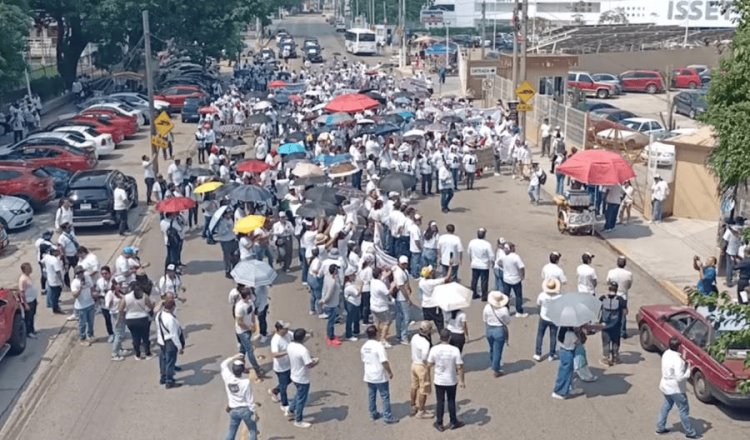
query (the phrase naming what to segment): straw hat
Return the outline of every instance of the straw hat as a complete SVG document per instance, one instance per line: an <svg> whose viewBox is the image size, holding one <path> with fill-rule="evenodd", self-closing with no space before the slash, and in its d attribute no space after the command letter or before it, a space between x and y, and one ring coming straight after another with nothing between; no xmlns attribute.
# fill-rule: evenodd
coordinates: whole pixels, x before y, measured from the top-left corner
<svg viewBox="0 0 750 440"><path fill-rule="evenodd" d="M560 291L561 285L559 280L557 279L552 278L547 280L543 283L543 291L546 293L552 294L556 294L560 293Z"/></svg>
<svg viewBox="0 0 750 440"><path fill-rule="evenodd" d="M432 264L427 266L423 267L420 272L421 277L423 278L427 278L432 274L433 270Z"/></svg>
<svg viewBox="0 0 750 440"><path fill-rule="evenodd" d="M326 242L328 237L324 234L320 233L315 236L315 245L322 245Z"/></svg>
<svg viewBox="0 0 750 440"><path fill-rule="evenodd" d="M432 331L433 327L431 321L428 321L424 320L426 321L421 321L419 325L419 332L423 334L429 335Z"/></svg>
<svg viewBox="0 0 750 440"><path fill-rule="evenodd" d="M507 295L499 291L493 291L488 294L488 304L494 308L500 308L505 307L509 303L509 299Z"/></svg>

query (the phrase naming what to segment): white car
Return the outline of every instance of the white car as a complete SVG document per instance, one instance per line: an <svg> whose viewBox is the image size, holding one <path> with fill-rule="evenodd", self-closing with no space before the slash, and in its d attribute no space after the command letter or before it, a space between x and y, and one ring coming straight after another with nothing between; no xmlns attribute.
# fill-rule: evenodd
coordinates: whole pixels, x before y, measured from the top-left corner
<svg viewBox="0 0 750 440"><path fill-rule="evenodd" d="M116 147L111 134L98 132L97 130L91 127L83 126L61 126L53 130L54 132L73 133L77 133L84 137L87 141L91 141L95 147L95 152L97 159L101 156L114 153Z"/></svg>
<svg viewBox="0 0 750 440"><path fill-rule="evenodd" d="M117 110L129 116L135 116L137 121L138 126L146 125L147 120L144 114L139 110L135 109L127 104L122 103L118 102L103 102L87 107L90 109L112 109Z"/></svg>
<svg viewBox="0 0 750 440"><path fill-rule="evenodd" d="M48 132L31 133L28 137L21 142L27 145L43 145L47 142L55 145L60 144L78 148L92 153L97 154L97 148L93 141L88 140L81 134L64 132L52 131Z"/></svg>
<svg viewBox="0 0 750 440"><path fill-rule="evenodd" d="M640 158L647 163L651 154L655 156L657 166L671 166L675 159L674 145L666 144L655 140L652 144L645 146L640 155ZM694 128L684 128L680 129L676 129L665 134L661 139L662 140L673 138L677 136L695 133L698 130Z"/></svg>
<svg viewBox="0 0 750 440"><path fill-rule="evenodd" d="M34 212L32 208L28 202L18 197L4 195L0 195L0 221L7 230L16 230L27 226L32 223Z"/></svg>
<svg viewBox="0 0 750 440"><path fill-rule="evenodd" d="M596 135L597 140L606 144L614 144L619 146L623 145L628 148L635 148L644 146L648 144L650 140L648 135L633 130L625 129L619 129L612 128L599 131Z"/></svg>
<svg viewBox="0 0 750 440"><path fill-rule="evenodd" d="M147 110L149 105L147 96L139 93L131 92L122 92L109 95L109 97L122 101L133 107L142 111ZM169 111L170 104L166 101L157 99L154 99L154 107L156 111Z"/></svg>
<svg viewBox="0 0 750 440"><path fill-rule="evenodd" d="M654 119L644 118L628 118L619 121L619 123L631 130L640 132L647 135L654 134L660 134L666 132L666 130L660 122Z"/></svg>

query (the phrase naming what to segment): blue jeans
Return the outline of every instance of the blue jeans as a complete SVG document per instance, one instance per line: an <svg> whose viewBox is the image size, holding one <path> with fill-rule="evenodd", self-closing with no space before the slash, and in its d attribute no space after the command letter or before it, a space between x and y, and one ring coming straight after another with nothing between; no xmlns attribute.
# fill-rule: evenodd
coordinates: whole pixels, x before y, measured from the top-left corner
<svg viewBox="0 0 750 440"><path fill-rule="evenodd" d="M449 205L451 200L452 200L454 193L453 189L442 189L441 191L440 189L441 195L441 209L444 210L449 210Z"/></svg>
<svg viewBox="0 0 750 440"><path fill-rule="evenodd" d="M209 224L212 216L208 216L204 215L204 224L201 235L202 238L208 238L210 234L209 231Z"/></svg>
<svg viewBox="0 0 750 440"><path fill-rule="evenodd" d="M160 347L159 357L160 379L160 384L165 384L174 383L175 368L178 352L177 347L171 341L167 341L166 345Z"/></svg>
<svg viewBox="0 0 750 440"><path fill-rule="evenodd" d="M422 254L419 252L410 252L410 271L413 278L419 278L420 274L419 273L422 266Z"/></svg>
<svg viewBox="0 0 750 440"><path fill-rule="evenodd" d="M319 314L321 313L321 308L318 302L322 296L322 283L321 279L313 276L307 278L308 284L310 291L310 311Z"/></svg>
<svg viewBox="0 0 750 440"><path fill-rule="evenodd" d="M451 172L454 185L454 188L458 188L459 178L459 168L451 168Z"/></svg>
<svg viewBox="0 0 750 440"><path fill-rule="evenodd" d="M549 329L549 357L556 355L557 331L558 329L556 325L539 317L536 339L535 354L541 356L542 352L542 349L544 333Z"/></svg>
<svg viewBox="0 0 750 440"><path fill-rule="evenodd" d="M96 306L92 305L83 309L76 309L75 311L78 318L78 324L79 336L80 340L90 339L94 339L94 329L95 307Z"/></svg>
<svg viewBox="0 0 750 440"><path fill-rule="evenodd" d="M326 327L326 333L328 339L333 339L335 335L335 323L338 316L338 307L324 307L323 312L328 315Z"/></svg>
<svg viewBox="0 0 750 440"><path fill-rule="evenodd" d="M389 387L389 382L386 382L380 383L371 383L367 382L368 390L368 408L372 419L378 418L376 399L377 392L379 393L383 404L383 416L385 420L393 420L391 409Z"/></svg>
<svg viewBox="0 0 750 440"><path fill-rule="evenodd" d="M494 278L494 290L499 291L504 291L503 272L503 270L499 268L493 268Z"/></svg>
<svg viewBox="0 0 750 440"><path fill-rule="evenodd" d="M270 246L265 246L255 245L254 247L255 259L261 261L262 261L265 256L268 260L268 264L273 267L273 256L270 249Z"/></svg>
<svg viewBox="0 0 750 440"><path fill-rule="evenodd" d="M308 275L309 265L306 258L305 257L305 250L301 248L299 251L299 257L301 272L301 277L302 283L307 283L308 281Z"/></svg>
<svg viewBox="0 0 750 440"><path fill-rule="evenodd" d="M459 266L455 264L452 268L450 282L457 282L458 278L457 279L458 275ZM450 268L446 265L441 265L442 271L441 275L444 276L448 274L448 269Z"/></svg>
<svg viewBox="0 0 750 440"><path fill-rule="evenodd" d="M257 440L257 425L255 421L253 412L247 407L233 408L229 413L230 420L229 429L225 438L227 440L234 440L241 422L244 422L248 429L249 436L249 440Z"/></svg>
<svg viewBox="0 0 750 440"><path fill-rule="evenodd" d="M125 332L126 326L124 319L116 319L113 323L113 334L114 338L112 344L112 356L114 357L119 355L122 348L122 342L125 336Z"/></svg>
<svg viewBox="0 0 750 440"><path fill-rule="evenodd" d="M503 293L509 295L512 290L514 294L514 298L515 308L517 313L523 313L523 301L522 282L514 284L503 283Z"/></svg>
<svg viewBox="0 0 750 440"><path fill-rule="evenodd" d="M255 370L257 374L260 374L261 369L259 364L254 353L254 348L252 344L252 332L248 331L236 335L237 340L240 344L240 352L245 355L248 361Z"/></svg>
<svg viewBox="0 0 750 440"><path fill-rule="evenodd" d="M653 200L652 201L652 221L658 222L662 220L662 203L664 202L655 199Z"/></svg>
<svg viewBox="0 0 750 440"><path fill-rule="evenodd" d="M280 400L282 406L288 406L289 402L287 390L291 382L291 369L283 372L275 372L278 382L276 389L278 392Z"/></svg>
<svg viewBox="0 0 750 440"><path fill-rule="evenodd" d="M432 194L432 175L431 173L429 174L422 174L421 177L421 191L423 195Z"/></svg>
<svg viewBox="0 0 750 440"><path fill-rule="evenodd" d="M407 301L400 301L396 300L396 335L399 341L403 341L408 342L408 325L410 317L410 310L411 304Z"/></svg>
<svg viewBox="0 0 750 440"><path fill-rule="evenodd" d="M565 175L560 173L555 173L556 179L556 194L560 194L560 195L564 194L564 185Z"/></svg>
<svg viewBox="0 0 750 440"><path fill-rule="evenodd" d="M616 203L607 203L605 213L605 222L604 229L607 230L614 229L616 223L620 205Z"/></svg>
<svg viewBox="0 0 750 440"><path fill-rule="evenodd" d="M47 293L46 298L46 303L47 307L53 310L59 310L59 300L62 290L62 286L51 286L47 283L46 289Z"/></svg>
<svg viewBox="0 0 750 440"><path fill-rule="evenodd" d="M404 255L408 257L410 253L409 250L409 237L407 236L401 236L397 238L397 250L396 248L397 256L401 257L400 256Z"/></svg>
<svg viewBox="0 0 750 440"><path fill-rule="evenodd" d="M345 327L345 336L347 339L353 337L354 334L359 334L360 332L359 324L360 318L360 306L355 305L346 300L345 304L345 308L347 313Z"/></svg>
<svg viewBox="0 0 750 440"><path fill-rule="evenodd" d="M434 268L438 267L437 266L437 249L431 248L423 248L421 256L422 261L421 263L423 267L430 265Z"/></svg>
<svg viewBox="0 0 750 440"><path fill-rule="evenodd" d="M664 394L664 402L660 410L656 428L658 432L666 429L665 425L667 420L668 415L674 405L677 406L682 426L686 435L695 435L696 432L689 417L689 406L687 396L685 393L679 393L668 395Z"/></svg>
<svg viewBox="0 0 750 440"><path fill-rule="evenodd" d="M735 262L735 256L730 255L725 253L726 282L729 287L733 285Z"/></svg>
<svg viewBox="0 0 750 440"><path fill-rule="evenodd" d="M559 366L553 392L561 396L566 396L569 394L572 383L572 379L574 370L574 351L565 349L564 348L559 351Z"/></svg>
<svg viewBox="0 0 750 440"><path fill-rule="evenodd" d="M294 397L290 403L289 410L294 413L294 417L296 422L302 422L303 418L304 409L309 395L310 384L304 384L293 382L296 388L296 393Z"/></svg>
<svg viewBox="0 0 750 440"><path fill-rule="evenodd" d="M528 193L531 202L538 202L540 198L540 186L538 185L530 185L528 189Z"/></svg>
<svg viewBox="0 0 750 440"><path fill-rule="evenodd" d="M351 186L357 189L361 189L361 184L363 171L361 170L351 176Z"/></svg>
<svg viewBox="0 0 750 440"><path fill-rule="evenodd" d="M490 367L495 372L501 371L502 361L502 355L505 344L505 332L503 326L486 326L486 330L485 334L489 345Z"/></svg>

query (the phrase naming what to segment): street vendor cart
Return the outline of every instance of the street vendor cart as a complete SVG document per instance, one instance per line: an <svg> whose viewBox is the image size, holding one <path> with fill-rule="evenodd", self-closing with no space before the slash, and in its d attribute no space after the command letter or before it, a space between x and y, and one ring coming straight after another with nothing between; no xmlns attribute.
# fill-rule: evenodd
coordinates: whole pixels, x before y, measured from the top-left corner
<svg viewBox="0 0 750 440"><path fill-rule="evenodd" d="M569 190L566 196L560 195L555 195L554 200L557 207L557 226L560 233L583 234L593 234L595 221L595 213L590 202L590 196L586 190Z"/></svg>

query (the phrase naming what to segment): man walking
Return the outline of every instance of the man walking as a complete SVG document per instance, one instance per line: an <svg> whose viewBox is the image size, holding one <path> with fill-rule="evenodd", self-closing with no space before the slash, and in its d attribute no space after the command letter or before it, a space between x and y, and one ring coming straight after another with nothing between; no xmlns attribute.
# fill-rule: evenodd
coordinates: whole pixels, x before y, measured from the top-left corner
<svg viewBox="0 0 750 440"><path fill-rule="evenodd" d="M669 339L669 349L662 354L662 376L659 387L664 397L664 402L660 410L656 427L656 434L665 434L671 431L665 427L667 418L673 406L677 406L682 426L685 433L685 438L696 439L703 437L694 430L689 415L689 406L686 391L686 382L690 376L691 372L690 366L685 360L680 352L681 341L674 336Z"/></svg>
<svg viewBox="0 0 750 440"><path fill-rule="evenodd" d="M457 281L459 266L462 260L463 252L463 248L461 240L455 233L455 226L449 223L446 227L446 234L440 235L437 245L438 245L439 260L442 268L443 273L449 273L449 267L452 274L452 281Z"/></svg>
<svg viewBox="0 0 750 440"><path fill-rule="evenodd" d="M289 357L291 370L291 379L296 389L296 393L294 397L290 402L289 412L294 418L294 426L300 428L308 428L312 425L308 422L303 421L304 409L309 394L310 384L309 370L315 367L319 362L318 358L312 358L309 351L303 344L306 334L306 329L295 329L293 336L293 341L287 346L287 353Z"/></svg>
<svg viewBox="0 0 750 440"><path fill-rule="evenodd" d="M617 267L609 271L606 278L607 283L616 282L618 286L617 294L621 299L624 304L625 310L625 314L622 319L621 332L621 336L623 339L627 338L627 320L628 296L629 290L632 286L632 282L633 276L631 271L625 269L627 260L623 255L617 257Z"/></svg>
<svg viewBox="0 0 750 440"><path fill-rule="evenodd" d="M435 371L434 380L437 401L436 408L436 420L433 425L437 431L442 432L446 429L443 424L445 408L445 402L447 399L450 423L450 429L457 429L464 426L464 422L458 420L457 415L456 400L457 384L461 389L465 388L463 359L458 348L449 344L451 333L449 329L443 329L440 333L440 344L435 346L430 349L427 359L429 366Z"/></svg>
<svg viewBox="0 0 750 440"><path fill-rule="evenodd" d="M240 353L226 359L221 364L221 373L225 386L228 401L226 410L229 414L230 420L229 429L224 440L234 440L238 429L241 422L244 422L248 430L249 436L249 440L257 440L257 425L258 417L255 411L254 397L250 381L248 377L243 375L246 371L244 360L244 354Z"/></svg>
<svg viewBox="0 0 750 440"><path fill-rule="evenodd" d="M608 284L608 293L599 298L602 303L600 321L603 327L601 333L603 352L601 364L605 366L611 366L620 362L619 358L619 354L622 320L626 312L625 306L621 298L617 294L618 286L616 282L610 281Z"/></svg>
<svg viewBox="0 0 750 440"><path fill-rule="evenodd" d="M240 299L236 301L233 307L235 322L235 332L237 341L240 346L240 352L246 355L248 361L255 371L257 380L261 380L263 373L255 356L252 341L252 332L256 330L255 309L251 292L247 289L239 289Z"/></svg>
<svg viewBox="0 0 750 440"><path fill-rule="evenodd" d="M238 258L239 246L236 236L233 231L232 210L226 210L223 215L214 228L213 236L215 240L219 242L221 246L225 277L231 279L231 272Z"/></svg>
<svg viewBox="0 0 750 440"><path fill-rule="evenodd" d="M446 213L450 211L449 205L454 195L454 182L453 175L444 162L439 164L438 177L438 188L441 194L441 199L440 203L442 212Z"/></svg>
<svg viewBox="0 0 750 440"><path fill-rule="evenodd" d="M399 342L403 345L408 345L408 327L410 320L410 312L412 305L412 293L409 281L409 275L408 271L409 263L408 257L401 255L398 260L398 264L392 268L393 283L397 290L396 301L396 335Z"/></svg>
<svg viewBox="0 0 750 440"><path fill-rule="evenodd" d="M370 416L373 421L383 417L384 422L388 424L396 423L397 421L393 416L391 410L389 387L389 381L393 376L388 360L385 347L378 340L378 329L373 325L369 325L366 330L368 340L362 347L360 351L362 361L364 365L364 380L367 384L368 388L368 407ZM383 410L382 414L377 411L376 397L379 392L383 406Z"/></svg>
<svg viewBox="0 0 750 440"><path fill-rule="evenodd" d="M411 383L410 398L411 416L426 419L432 418L433 414L425 410L425 406L427 397L430 393L431 386L430 382L430 368L427 360L431 346L430 337L433 327L431 321L422 321L419 326L419 332L412 337L411 342Z"/></svg>
<svg viewBox="0 0 750 440"><path fill-rule="evenodd" d="M166 389L177 388L183 384L175 382L174 374L178 353L183 353L184 343L184 337L180 323L174 315L176 305L174 299L169 298L162 303L162 308L156 315L154 319L157 325L157 343L160 348L159 358L160 378L160 385L164 385Z"/></svg>
<svg viewBox="0 0 750 440"><path fill-rule="evenodd" d="M276 331L274 335L271 339L270 348L273 359L273 370L277 377L278 382L276 387L268 391L275 403L281 401L281 407L287 417L290 415L289 408L289 402L287 393L287 389L291 382L291 367L287 349L292 339L292 335L289 332L290 323L279 320L275 324Z"/></svg>
<svg viewBox="0 0 750 440"><path fill-rule="evenodd" d="M520 318L527 317L529 313L524 313L523 306L523 295L522 284L525 277L525 266L520 256L516 253L516 249L514 244L510 242L506 244L507 250L506 255L502 258L503 274L503 293L510 296L511 290L514 294L514 300L516 312L515 316Z"/></svg>
<svg viewBox="0 0 750 440"><path fill-rule="evenodd" d="M551 143L551 128L549 124L549 119L546 117L540 127L541 146L541 156L552 156L550 151Z"/></svg>
<svg viewBox="0 0 750 440"><path fill-rule="evenodd" d="M467 247L467 252L469 257L472 272L471 285L471 289L473 293L473 299L480 299L486 302L488 293L489 273L490 268L493 264L494 257L494 253L491 243L485 239L487 230L484 227L477 230L477 238L471 240ZM478 283L481 287L481 296L477 293Z"/></svg>

